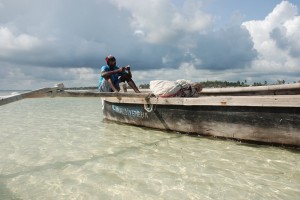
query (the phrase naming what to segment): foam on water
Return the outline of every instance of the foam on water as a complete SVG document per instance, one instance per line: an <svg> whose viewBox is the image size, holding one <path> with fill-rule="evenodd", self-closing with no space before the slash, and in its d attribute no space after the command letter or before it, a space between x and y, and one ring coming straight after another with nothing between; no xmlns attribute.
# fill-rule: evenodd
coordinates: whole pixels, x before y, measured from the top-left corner
<svg viewBox="0 0 300 200"><path fill-rule="evenodd" d="M42 98L40 99L27 99L0 107L0 199L132 199L283 199L298 199L300 195L300 150L284 149L276 147L252 145L229 141L190 136L103 121L101 107L101 102L99 98Z"/></svg>

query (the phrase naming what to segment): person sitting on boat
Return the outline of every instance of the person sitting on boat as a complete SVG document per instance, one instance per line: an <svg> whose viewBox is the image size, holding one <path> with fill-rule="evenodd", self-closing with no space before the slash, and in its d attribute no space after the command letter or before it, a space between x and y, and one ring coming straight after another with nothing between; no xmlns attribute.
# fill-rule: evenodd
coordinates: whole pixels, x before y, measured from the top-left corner
<svg viewBox="0 0 300 200"><path fill-rule="evenodd" d="M99 88L100 92L119 92L120 88L119 84L126 81L131 88L137 93L141 93L140 92L135 83L132 79L132 75L130 70L130 66L128 65L124 67L119 68L116 64L116 60L114 56L110 55L105 58L107 65L102 66L101 69L101 76L99 80Z"/></svg>

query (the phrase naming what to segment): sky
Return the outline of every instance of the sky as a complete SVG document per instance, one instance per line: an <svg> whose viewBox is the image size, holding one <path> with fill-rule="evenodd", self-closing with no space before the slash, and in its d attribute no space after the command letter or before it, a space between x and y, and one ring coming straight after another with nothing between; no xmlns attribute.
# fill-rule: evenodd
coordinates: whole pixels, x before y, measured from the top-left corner
<svg viewBox="0 0 300 200"><path fill-rule="evenodd" d="M279 0L253 0L249 1L233 0L122 0L0 0L0 90L9 89L13 90L34 89L53 86L57 83L64 83L65 87L97 86L100 73L101 66L106 64L105 57L110 54L116 57L118 66L131 65L134 80L138 85L148 83L152 80L173 80L184 79L196 82L207 81L245 81L249 84L260 82L275 83L279 80L283 80L287 83L300 82L300 0L283 1Z"/></svg>

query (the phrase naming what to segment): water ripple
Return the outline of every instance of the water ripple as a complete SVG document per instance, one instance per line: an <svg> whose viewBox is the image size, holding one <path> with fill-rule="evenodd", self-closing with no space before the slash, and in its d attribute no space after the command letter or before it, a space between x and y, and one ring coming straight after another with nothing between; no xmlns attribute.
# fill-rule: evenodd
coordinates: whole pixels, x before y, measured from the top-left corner
<svg viewBox="0 0 300 200"><path fill-rule="evenodd" d="M0 189L0 199L150 199L297 199L300 195L300 155L298 150L290 150L277 147L250 145L231 141L219 140L202 137L193 137L172 132L168 132L102 121L100 100L96 98L46 98L44 99L28 99L0 107Z"/></svg>

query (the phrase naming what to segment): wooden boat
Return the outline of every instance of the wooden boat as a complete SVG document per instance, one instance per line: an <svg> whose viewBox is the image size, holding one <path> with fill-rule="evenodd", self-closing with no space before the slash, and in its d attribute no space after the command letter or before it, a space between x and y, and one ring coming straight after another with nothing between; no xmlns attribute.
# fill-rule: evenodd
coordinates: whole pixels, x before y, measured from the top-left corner
<svg viewBox="0 0 300 200"><path fill-rule="evenodd" d="M163 98L152 96L150 91L143 93L101 93L93 91L70 91L64 90L62 84L56 86L52 88L45 88L21 94L0 98L0 106L26 98L47 97L53 97L57 96L66 97L101 97L104 118L108 120L140 126L196 134L254 142L284 145L300 147L300 83L293 84L265 86L233 88L204 88L201 92L199 97L195 98Z"/></svg>
<svg viewBox="0 0 300 200"><path fill-rule="evenodd" d="M203 89L198 98L160 98L154 97L147 93L135 94L137 93L98 93L102 98L102 102L104 118L108 120L140 126L189 133L254 142L295 146L300 147L300 83L294 84L278 85L235 88L225 88Z"/></svg>

